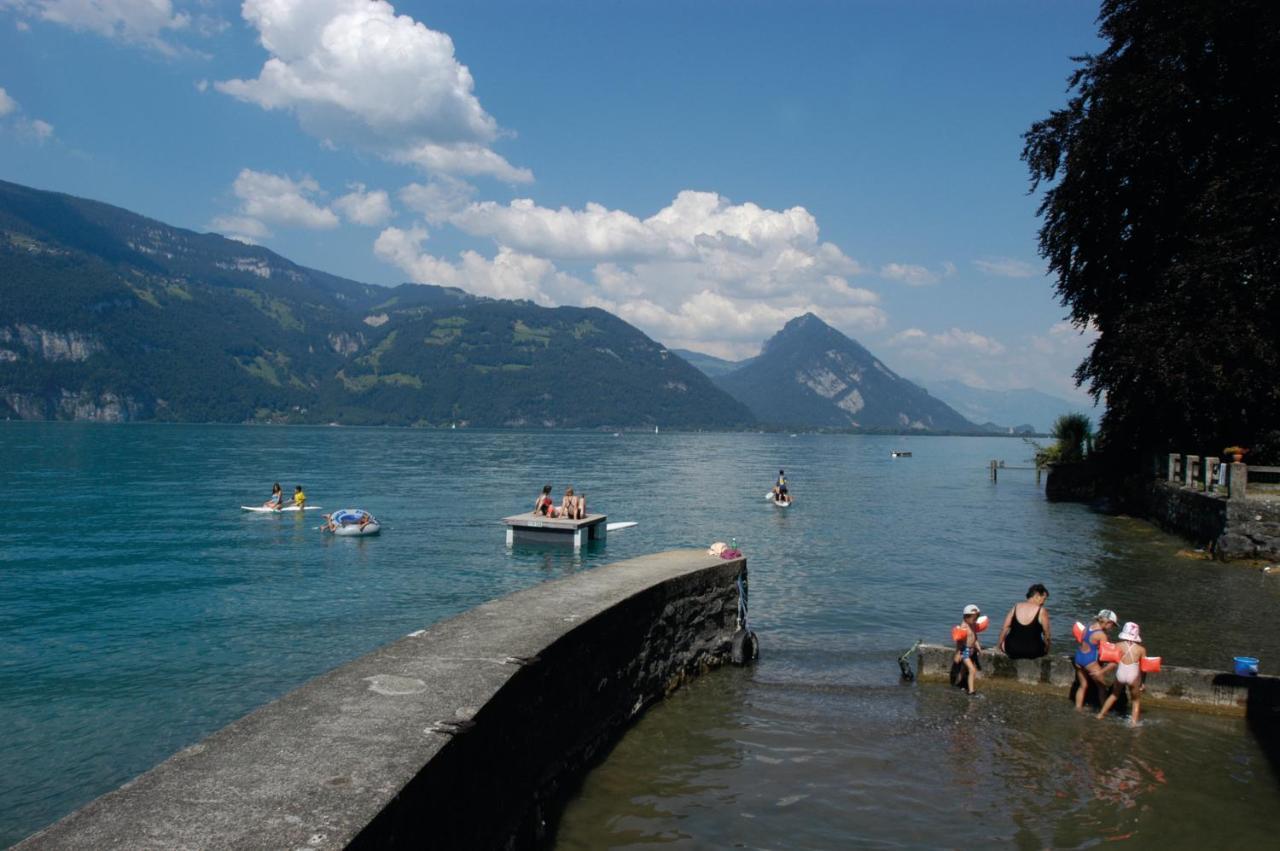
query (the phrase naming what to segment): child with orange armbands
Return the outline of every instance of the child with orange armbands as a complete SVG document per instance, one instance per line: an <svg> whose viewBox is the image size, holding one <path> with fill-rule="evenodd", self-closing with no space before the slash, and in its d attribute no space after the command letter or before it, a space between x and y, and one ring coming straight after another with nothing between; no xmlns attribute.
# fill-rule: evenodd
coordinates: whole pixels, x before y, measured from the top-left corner
<svg viewBox="0 0 1280 851"><path fill-rule="evenodd" d="M1160 667L1160 657L1150 657L1142 641L1139 625L1133 622L1126 622L1119 635L1117 647L1119 656L1114 683L1097 716L1100 720L1111 710L1121 693L1127 688L1130 706L1130 723L1136 726L1139 722L1141 711L1141 696L1145 687L1145 674L1149 671L1158 671Z"/></svg>
<svg viewBox="0 0 1280 851"><path fill-rule="evenodd" d="M953 660L953 682L957 685L964 685L970 695L975 694L977 673L980 668L980 658L981 646L976 634L982 629L977 625L982 616L979 607L970 603L964 608L962 623L953 628L952 635L956 648Z"/></svg>
<svg viewBox="0 0 1280 851"><path fill-rule="evenodd" d="M1106 642L1107 633L1117 625L1117 617L1113 610L1101 609L1088 627L1078 624L1075 630L1078 645L1073 657L1076 679L1075 705L1077 710L1083 709L1084 702L1090 685L1096 685L1099 691L1099 699L1106 693L1108 686L1105 676L1113 667L1115 663L1103 664L1100 658L1101 645Z"/></svg>

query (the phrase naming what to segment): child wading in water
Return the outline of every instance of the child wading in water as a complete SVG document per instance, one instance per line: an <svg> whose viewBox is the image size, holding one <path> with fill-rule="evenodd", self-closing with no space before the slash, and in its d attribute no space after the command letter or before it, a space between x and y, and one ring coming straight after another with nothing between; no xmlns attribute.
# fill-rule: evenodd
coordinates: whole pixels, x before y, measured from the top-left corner
<svg viewBox="0 0 1280 851"><path fill-rule="evenodd" d="M958 685L966 685L969 694L976 694L976 681L979 655L981 648L975 627L981 612L977 605L971 604L964 607L962 623L954 628L952 633L956 646L953 667L957 674L953 681Z"/></svg>
<svg viewBox="0 0 1280 851"><path fill-rule="evenodd" d="M1118 638L1119 660L1115 675L1115 681L1097 716L1101 720L1111 709L1127 686L1130 706L1130 723L1135 725L1139 723L1141 708L1140 702L1144 686L1145 675L1142 670L1144 659L1148 656L1147 651L1142 642L1139 625L1133 622L1126 622Z"/></svg>

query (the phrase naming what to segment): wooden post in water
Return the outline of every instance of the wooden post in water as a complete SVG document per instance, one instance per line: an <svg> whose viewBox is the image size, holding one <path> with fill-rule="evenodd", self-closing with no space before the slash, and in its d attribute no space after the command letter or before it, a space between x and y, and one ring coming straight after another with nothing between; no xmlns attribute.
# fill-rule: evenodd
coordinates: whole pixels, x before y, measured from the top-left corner
<svg viewBox="0 0 1280 851"><path fill-rule="evenodd" d="M990 477L992 482L997 482L998 474L997 472L998 468L998 464L997 460L990 460Z"/></svg>

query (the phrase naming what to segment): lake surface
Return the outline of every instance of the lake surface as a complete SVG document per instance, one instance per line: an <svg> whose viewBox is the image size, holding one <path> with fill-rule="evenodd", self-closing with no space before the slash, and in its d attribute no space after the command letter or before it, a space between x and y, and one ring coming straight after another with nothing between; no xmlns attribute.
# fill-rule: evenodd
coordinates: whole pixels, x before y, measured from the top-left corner
<svg viewBox="0 0 1280 851"><path fill-rule="evenodd" d="M231 426L104 425L0 422L0 717L0 846L18 840L309 678L416 629L521 587L648 552L735 538L750 562L752 624L763 644L758 666L713 672L649 711L587 779L563 815L556 842L567 849L651 845L782 848L955 846L990 841L1030 848L1092 846L1108 840L1269 844L1280 780L1243 722L1149 707L1142 728L1076 714L1065 699L990 691L974 699L941 685L900 685L895 658L919 638L943 642L965 603L976 602L997 622L1031 582L1045 582L1060 648L1072 622L1106 606L1141 624L1151 651L1171 663L1226 669L1232 655L1257 655L1268 674L1280 659L1280 581L1254 570L1182 557L1187 545L1138 521L1045 502L1030 471L1006 471L994 486L986 476L990 458L1023 463L1030 447L1011 439L811 435L534 433ZM640 524L579 555L561 550L506 548L500 517L527 509L543 483L585 491L590 509ZM379 538L336 540L317 531L318 517L252 515L237 506L263 502L277 479L288 492L301 483L315 506L367 508L384 523ZM783 511L763 499L779 466L786 467L797 502ZM910 459L890 459L893 447L913 450Z"/></svg>

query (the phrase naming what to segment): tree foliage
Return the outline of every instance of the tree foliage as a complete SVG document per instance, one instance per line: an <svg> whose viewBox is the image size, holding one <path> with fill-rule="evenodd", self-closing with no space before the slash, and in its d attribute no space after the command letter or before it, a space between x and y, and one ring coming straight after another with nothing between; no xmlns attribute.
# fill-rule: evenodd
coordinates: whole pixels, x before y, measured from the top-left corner
<svg viewBox="0 0 1280 851"><path fill-rule="evenodd" d="M1033 191L1044 188L1038 246L1057 279L1056 290L1078 328L1095 327L1099 336L1075 377L1108 406L1102 429L1112 450L1203 451L1234 442L1250 442L1280 422L1280 148L1280 3L1270 0L1104 0L1099 19L1105 51L1076 59L1068 104L1032 126L1023 138Z"/></svg>

